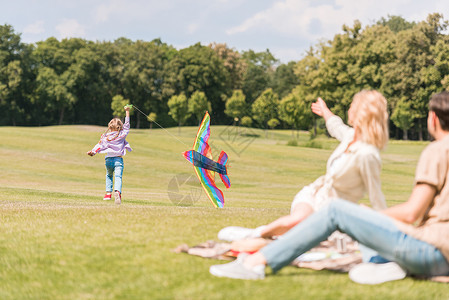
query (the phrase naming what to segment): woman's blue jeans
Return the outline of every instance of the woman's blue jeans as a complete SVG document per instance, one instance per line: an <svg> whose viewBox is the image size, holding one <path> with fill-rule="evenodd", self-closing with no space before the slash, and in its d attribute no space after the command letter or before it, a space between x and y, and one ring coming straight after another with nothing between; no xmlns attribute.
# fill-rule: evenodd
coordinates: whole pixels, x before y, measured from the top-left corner
<svg viewBox="0 0 449 300"><path fill-rule="evenodd" d="M113 182L114 184L114 190L119 191L121 194L122 186L122 178L124 166L123 159L122 157L107 157L106 159L105 157L106 175L106 192L112 192L113 190Z"/></svg>
<svg viewBox="0 0 449 300"><path fill-rule="evenodd" d="M376 251L382 257L389 261L395 262L412 274L419 275L449 275L449 265L442 253L432 245L414 238L400 231L394 222L393 219L381 213L344 200L337 199L331 202L328 207L313 214L290 230L280 238L260 250L266 259L268 264L275 272L287 265L297 257L327 239L329 235L338 230L347 234L360 243Z"/></svg>

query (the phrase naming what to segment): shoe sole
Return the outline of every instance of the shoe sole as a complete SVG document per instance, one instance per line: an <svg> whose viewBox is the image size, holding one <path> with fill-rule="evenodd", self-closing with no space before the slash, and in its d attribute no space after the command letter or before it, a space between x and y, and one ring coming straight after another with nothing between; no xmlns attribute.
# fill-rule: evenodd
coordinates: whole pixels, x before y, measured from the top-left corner
<svg viewBox="0 0 449 300"><path fill-rule="evenodd" d="M215 268L215 266L211 266L209 270L209 272L213 275L217 277L223 277L235 279L246 280L261 280L265 278L263 277L254 277L248 278L236 276L231 276L234 274L229 274L228 272L224 272L219 269L221 268Z"/></svg>
<svg viewBox="0 0 449 300"><path fill-rule="evenodd" d="M219 268L214 268L214 266L211 266L209 270L211 274L217 277L223 277L235 279L244 279L237 276L228 276L230 275L226 273L221 271Z"/></svg>
<svg viewBox="0 0 449 300"><path fill-rule="evenodd" d="M215 268L213 267L215 266L211 266L209 270L212 275L219 277L224 277L220 271Z"/></svg>
<svg viewBox="0 0 449 300"><path fill-rule="evenodd" d="M115 195L115 204L120 205L121 203L121 194L118 192L116 192Z"/></svg>

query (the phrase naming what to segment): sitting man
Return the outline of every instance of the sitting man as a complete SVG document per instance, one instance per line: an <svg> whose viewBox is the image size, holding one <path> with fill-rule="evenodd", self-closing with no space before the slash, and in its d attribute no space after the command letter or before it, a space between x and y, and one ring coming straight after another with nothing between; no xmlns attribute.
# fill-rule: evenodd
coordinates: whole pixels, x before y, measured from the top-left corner
<svg viewBox="0 0 449 300"><path fill-rule="evenodd" d="M210 266L210 273L216 276L243 279L263 279L265 275L265 266L269 265L275 272L287 265L301 254L316 246L336 230L346 233L355 240L377 252L380 257L389 262L380 264L370 263L362 263L350 270L349 277L356 282L366 284L375 284L404 278L407 273L422 276L449 276L449 110L449 92L442 92L431 97L427 123L429 132L435 139L421 154L416 171L414 187L408 201L379 212L342 200L336 200L330 203L328 207L315 213L283 235L281 239L276 240L252 255L242 254L232 263ZM418 226L411 225L418 221Z"/></svg>

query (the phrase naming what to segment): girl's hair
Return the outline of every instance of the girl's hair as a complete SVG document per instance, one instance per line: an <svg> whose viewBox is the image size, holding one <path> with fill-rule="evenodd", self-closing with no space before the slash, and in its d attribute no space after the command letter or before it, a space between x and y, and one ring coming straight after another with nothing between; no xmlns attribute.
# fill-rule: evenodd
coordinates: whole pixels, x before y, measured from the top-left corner
<svg viewBox="0 0 449 300"><path fill-rule="evenodd" d="M111 141L118 137L118 136L123 128L123 124L121 120L118 118L114 118L109 122L107 131L102 137L103 139L103 136L107 138L108 141ZM118 133L114 136L112 137L106 137L106 134L108 132L113 132L111 131L115 131Z"/></svg>
<svg viewBox="0 0 449 300"><path fill-rule="evenodd" d="M383 149L386 145L389 137L388 122L387 102L384 96L376 90L362 90L353 97L352 108L354 115L353 126L358 130L361 135L361 141L374 145L379 149Z"/></svg>
<svg viewBox="0 0 449 300"><path fill-rule="evenodd" d="M108 129L111 131L121 131L123 127L123 125L122 121L118 118L114 118L109 122L108 127Z"/></svg>

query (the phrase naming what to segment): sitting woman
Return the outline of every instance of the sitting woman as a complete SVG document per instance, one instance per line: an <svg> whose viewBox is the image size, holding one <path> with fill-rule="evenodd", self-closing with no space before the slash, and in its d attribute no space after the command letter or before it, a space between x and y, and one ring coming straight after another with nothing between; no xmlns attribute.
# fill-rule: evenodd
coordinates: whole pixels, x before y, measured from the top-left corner
<svg viewBox="0 0 449 300"><path fill-rule="evenodd" d="M381 189L380 175L381 169L380 150L384 148L388 140L388 124L387 101L380 92L363 90L355 95L348 111L348 123L353 126L352 128L344 124L341 118L333 114L322 99L318 98L316 102L312 104L312 112L324 118L329 134L341 142L328 160L326 174L320 177L316 181L300 190L292 202L290 215L283 216L269 224L254 229L232 226L223 228L218 235L219 240L234 241L252 238L272 238L283 234L315 212L326 206L335 198L345 199L357 203L367 192L372 206L376 210L386 209L385 199ZM264 243L256 243L248 241L244 241L235 247L240 250L256 250ZM245 249L245 242L249 242L249 249Z"/></svg>

